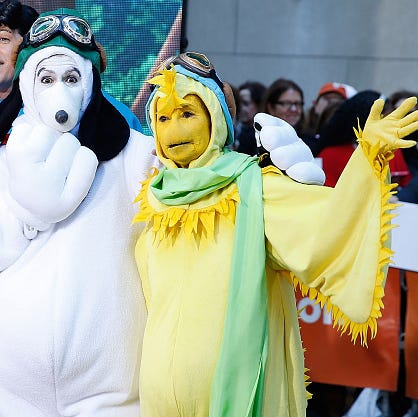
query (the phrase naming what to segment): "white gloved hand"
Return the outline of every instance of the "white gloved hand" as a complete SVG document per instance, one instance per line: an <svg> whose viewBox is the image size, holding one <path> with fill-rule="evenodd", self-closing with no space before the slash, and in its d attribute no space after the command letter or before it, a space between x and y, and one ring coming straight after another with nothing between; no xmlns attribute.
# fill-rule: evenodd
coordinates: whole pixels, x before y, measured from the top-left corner
<svg viewBox="0 0 418 417"><path fill-rule="evenodd" d="M72 214L86 196L94 179L98 163L96 155L89 149L81 145L77 138L68 132L63 134L43 125L34 126L27 124L21 124L14 127L8 141L6 148L7 167L9 172L9 189L8 204L18 217L26 224L40 230L46 230L50 224L58 222Z"/></svg>
<svg viewBox="0 0 418 417"><path fill-rule="evenodd" d="M282 119L263 113L257 113L254 118L254 124L257 147L261 146L269 152L270 158L275 166L284 171L288 176L296 181L307 184L323 185L325 181L325 174L318 164L314 160L312 153L308 146L298 137L293 127Z"/></svg>

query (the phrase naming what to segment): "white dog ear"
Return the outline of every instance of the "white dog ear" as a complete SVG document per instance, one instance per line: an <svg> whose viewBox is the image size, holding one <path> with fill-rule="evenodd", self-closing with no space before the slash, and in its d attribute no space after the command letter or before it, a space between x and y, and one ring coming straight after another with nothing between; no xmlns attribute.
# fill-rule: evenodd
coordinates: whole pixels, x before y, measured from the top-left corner
<svg viewBox="0 0 418 417"><path fill-rule="evenodd" d="M97 69L93 67L93 89L91 99L81 119L78 134L78 138L81 144L92 150L96 155L99 161L104 161L109 160L116 156L126 145L130 136L130 128L126 120L122 115L104 96L101 89L101 84L100 75Z"/></svg>

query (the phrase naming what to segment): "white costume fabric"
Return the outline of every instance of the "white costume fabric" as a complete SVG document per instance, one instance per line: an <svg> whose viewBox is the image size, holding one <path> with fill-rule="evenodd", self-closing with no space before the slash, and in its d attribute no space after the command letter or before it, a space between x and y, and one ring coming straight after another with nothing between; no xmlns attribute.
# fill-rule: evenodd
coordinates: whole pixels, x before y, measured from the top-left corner
<svg viewBox="0 0 418 417"><path fill-rule="evenodd" d="M37 207L36 193L29 184L39 185L35 179L16 187L22 192L17 192L11 186L19 152L28 160L33 156L16 146L17 142L29 139L18 135L33 135L33 126L41 124L41 118L33 104L33 70L39 62L57 51L76 59L82 76L84 93L82 111L87 106L91 93L91 63L66 48L49 47L32 54L20 76L20 86L24 103L25 115L17 119L7 145L0 147L0 417L139 417L138 373L142 336L146 313L134 259L134 245L138 230L130 225L136 209L133 203L140 181L145 178L156 159L152 156L153 140L133 130L127 145L116 157L99 164L89 183L89 179L83 184L83 172L74 167L79 183L73 189L81 193L73 200L74 207L66 207L65 218L61 219L63 211L53 220L54 206L59 212L61 203L51 202L51 212L47 222L38 212L34 217L15 197L24 199L32 193L34 211ZM87 177L91 174L94 156L87 148L81 147L88 167ZM59 103L60 97L50 97L50 106ZM64 167L56 163L57 171L64 171ZM88 192L84 199L83 186ZM8 155L8 147L14 151Z"/></svg>

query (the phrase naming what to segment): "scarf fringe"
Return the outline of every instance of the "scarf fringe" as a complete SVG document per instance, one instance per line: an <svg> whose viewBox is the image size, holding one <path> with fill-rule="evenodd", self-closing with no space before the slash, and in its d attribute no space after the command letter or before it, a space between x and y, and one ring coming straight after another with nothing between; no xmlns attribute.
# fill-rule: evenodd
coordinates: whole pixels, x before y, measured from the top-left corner
<svg viewBox="0 0 418 417"><path fill-rule="evenodd" d="M173 243L182 229L187 237L197 240L203 237L214 240L215 236L215 227L220 216L226 216L233 224L235 221L237 203L240 201L238 189L236 188L222 199L213 205L198 209L185 209L178 207L171 207L166 210L160 212L153 209L148 198L148 191L151 180L159 173L156 169L146 180L141 183L141 190L133 202L140 204L139 210L133 219L133 223L142 222L146 222L148 227L152 227L154 241L159 244L161 241L166 240Z"/></svg>
<svg viewBox="0 0 418 417"><path fill-rule="evenodd" d="M359 323L351 321L337 306L332 304L330 297L325 296L316 289L307 286L298 279L292 272L291 276L295 290L298 286L303 296L307 296L321 306L326 308L327 312L331 314L333 321L333 327L337 329L341 334L348 332L354 345L359 338L360 344L367 347L367 341L369 334L371 339L375 338L377 334L377 319L382 316L384 289L386 274L386 269L390 262L394 252L389 248L385 246L390 236L390 231L397 226L391 224L391 220L397 216L391 211L400 205L389 202L390 197L396 193L394 190L398 184L387 184L386 181L390 174L388 161L393 158L393 153L388 146L382 155L379 144L372 145L362 139L362 130L355 130L356 135L364 153L374 170L375 174L379 180L381 191L381 210L380 245L378 263L375 286L372 305L369 317L364 323Z"/></svg>

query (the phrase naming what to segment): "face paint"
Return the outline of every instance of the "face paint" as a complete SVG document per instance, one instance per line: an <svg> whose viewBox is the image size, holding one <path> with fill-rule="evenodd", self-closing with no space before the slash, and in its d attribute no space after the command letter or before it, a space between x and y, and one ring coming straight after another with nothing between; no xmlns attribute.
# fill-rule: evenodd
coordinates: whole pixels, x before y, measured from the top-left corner
<svg viewBox="0 0 418 417"><path fill-rule="evenodd" d="M41 61L36 68L34 87L34 99L35 105L38 110L39 116L46 125L61 132L67 132L73 129L77 124L79 120L82 106L83 94L83 89L81 79L81 73L77 66L76 62L70 57L65 55L55 55Z"/></svg>
<svg viewBox="0 0 418 417"><path fill-rule="evenodd" d="M211 130L211 123L210 116L202 100L196 95L188 95L184 97L185 103L179 108L177 108L170 114L161 110L163 106L157 101L156 135L156 139L161 148L163 156L173 161L180 167L187 168L191 161L195 160L201 156L207 148L210 140Z"/></svg>

